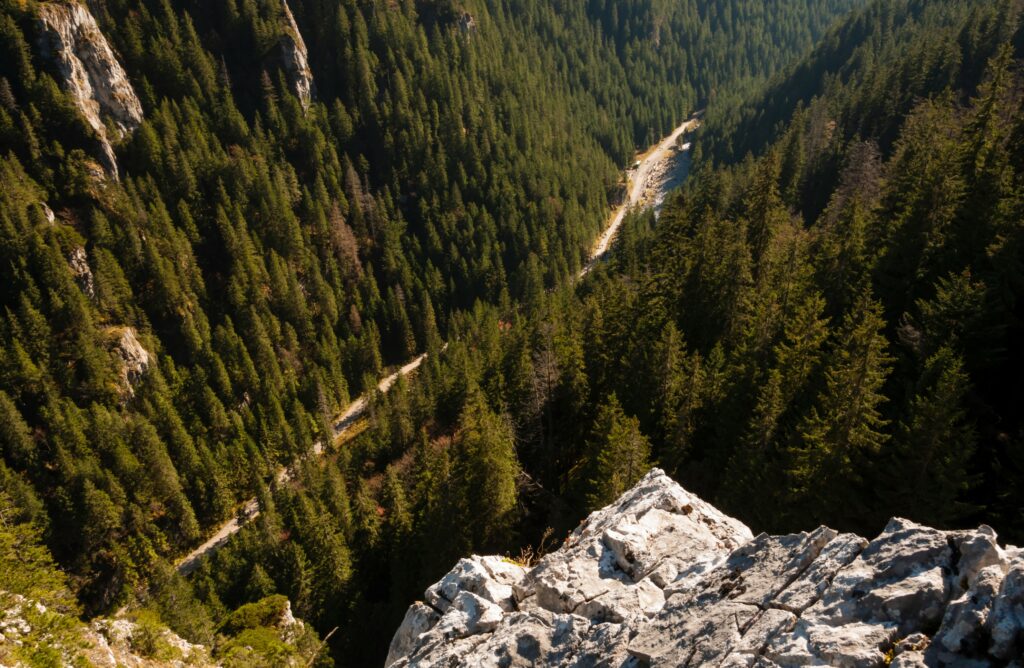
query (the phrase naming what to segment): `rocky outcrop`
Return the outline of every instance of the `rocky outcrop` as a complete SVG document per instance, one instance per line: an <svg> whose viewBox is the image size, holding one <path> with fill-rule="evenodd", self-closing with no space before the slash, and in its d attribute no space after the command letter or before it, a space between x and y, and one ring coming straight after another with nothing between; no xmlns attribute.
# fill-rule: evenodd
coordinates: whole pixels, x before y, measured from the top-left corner
<svg viewBox="0 0 1024 668"><path fill-rule="evenodd" d="M48 204L40 202L40 206L46 219L48 223L54 223L56 218L54 212Z"/></svg>
<svg viewBox="0 0 1024 668"><path fill-rule="evenodd" d="M461 32L467 34L473 34L477 32L477 23L474 16L468 12L463 12L458 19L458 27Z"/></svg>
<svg viewBox="0 0 1024 668"><path fill-rule="evenodd" d="M41 29L41 49L44 56L53 60L57 67L63 88L68 92L100 142L104 166L112 176L117 177L117 165L111 143L132 132L141 123L143 116L141 104L123 68L117 59L91 13L84 5L72 0L68 2L46 2L38 4L38 12ZM109 136L108 123L114 132L114 137Z"/></svg>
<svg viewBox="0 0 1024 668"><path fill-rule="evenodd" d="M308 107L315 93L313 74L308 61L308 51L297 24L286 0L281 1L285 22L284 31L281 37L280 42L282 60L289 82L304 108Z"/></svg>
<svg viewBox="0 0 1024 668"><path fill-rule="evenodd" d="M97 668L210 668L222 666L280 666L284 668L300 668L312 665L324 647L313 628L293 616L290 603L282 596L273 596L242 607L229 615L213 647L191 643L165 626L151 613L129 613L83 622L66 610L51 609L24 596L0 590L0 666L22 667L43 665L86 666Z"/></svg>
<svg viewBox="0 0 1024 668"><path fill-rule="evenodd" d="M141 624L129 618L99 618L88 624L19 595L0 591L0 665L24 666L41 665L31 659L44 656L52 662L59 656L59 665L86 665L98 668L166 668L215 666L206 647L190 643L165 627L147 623Z"/></svg>
<svg viewBox="0 0 1024 668"><path fill-rule="evenodd" d="M557 666L944 666L1020 665L1024 645L1024 552L997 544L995 532L986 525L971 531L941 531L893 518L878 537L871 541L824 527L788 536L752 535L750 529L684 490L656 468L611 506L591 514L558 551L545 556L532 570L493 556L464 559L409 610L392 643L386 666Z"/></svg>
<svg viewBox="0 0 1024 668"><path fill-rule="evenodd" d="M135 328L128 327L114 328L116 339L114 351L120 362L120 371L122 395L126 400L134 396L134 388L142 379L150 365L150 354L142 345L137 338Z"/></svg>
<svg viewBox="0 0 1024 668"><path fill-rule="evenodd" d="M83 293L91 299L95 299L95 286L93 274L89 265L86 249L80 246L73 249L68 259L69 267L76 281Z"/></svg>

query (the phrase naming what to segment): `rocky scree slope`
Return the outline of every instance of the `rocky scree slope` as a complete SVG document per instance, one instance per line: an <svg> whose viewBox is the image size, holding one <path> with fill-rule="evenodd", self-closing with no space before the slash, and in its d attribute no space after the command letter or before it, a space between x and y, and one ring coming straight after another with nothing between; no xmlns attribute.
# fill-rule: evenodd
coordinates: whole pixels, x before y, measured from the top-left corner
<svg viewBox="0 0 1024 668"><path fill-rule="evenodd" d="M615 503L591 514L560 548L529 570L500 557L470 557L425 592L425 600L410 607L392 642L386 667L559 665L564 666L942 666L1024 665L1024 550L999 546L990 526L964 531L941 531L896 518L873 541L821 527L809 532L781 536L753 535L748 528L685 490L656 468Z"/></svg>

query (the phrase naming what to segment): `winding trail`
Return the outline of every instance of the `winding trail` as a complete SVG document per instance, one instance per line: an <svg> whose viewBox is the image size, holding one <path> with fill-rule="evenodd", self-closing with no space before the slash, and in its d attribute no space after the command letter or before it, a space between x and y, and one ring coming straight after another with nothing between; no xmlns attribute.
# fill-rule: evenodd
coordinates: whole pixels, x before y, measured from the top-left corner
<svg viewBox="0 0 1024 668"><path fill-rule="evenodd" d="M639 167L630 170L628 200L618 207L611 217L608 226L598 239L589 260L578 276L582 278L604 259L629 209L654 207L658 212L667 193L685 178L689 163L688 148L677 149L679 137L700 125L696 115L682 124L660 142L639 157ZM234 517L220 525L210 538L176 563L176 570L183 575L188 575L196 569L204 558L221 547L244 526L259 516L260 512L257 498L250 498L240 506ZM365 412L369 402L369 394L364 394L348 405L334 421L332 428L335 441L351 429ZM424 353L381 380L375 389L382 393L388 392L400 376L408 375L417 369L428 356ZM285 466L278 469L275 478L279 485L292 480L293 468ZM322 456L325 451L324 442L318 441L310 448L313 456Z"/></svg>
<svg viewBox="0 0 1024 668"><path fill-rule="evenodd" d="M679 126L670 134L639 157L639 166L629 170L628 191L626 201L615 210L606 229L598 239L589 259L579 274L580 279L586 275L601 261L605 258L629 210L637 208L645 209L652 206L659 211L667 193L685 179L689 164L689 148L677 149L677 142L682 135L697 128L700 122L697 116L693 116Z"/></svg>
<svg viewBox="0 0 1024 668"><path fill-rule="evenodd" d="M215 533L206 541L176 563L176 570L183 575L188 575L196 569L204 558L221 547L244 526L260 515L258 499L250 498L242 504L234 517L220 525ZM366 411L370 395L364 394L351 403L334 421L332 427L335 441L348 431ZM425 352L380 381L375 389L382 393L388 392L400 376L408 375L417 369L428 356ZM278 484L284 484L292 480L293 470L289 467L281 467L277 472L275 478ZM325 448L322 441L316 441L310 450L316 457L324 454Z"/></svg>

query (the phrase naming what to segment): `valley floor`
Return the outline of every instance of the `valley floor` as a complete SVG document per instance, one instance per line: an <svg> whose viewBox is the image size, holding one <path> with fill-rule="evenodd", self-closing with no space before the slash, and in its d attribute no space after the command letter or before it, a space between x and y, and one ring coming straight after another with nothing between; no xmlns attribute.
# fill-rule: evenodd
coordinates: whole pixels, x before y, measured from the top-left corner
<svg viewBox="0 0 1024 668"><path fill-rule="evenodd" d="M607 227L598 239L588 262L580 273L581 278L591 271L607 254L629 210L652 208L659 211L667 194L685 180L689 165L689 148L682 149L679 144L681 137L699 127L699 120L695 115L682 123L658 143L637 157L639 165L628 171L628 198L614 210ZM250 498L241 505L235 516L221 524L208 540L177 562L178 573L186 575L195 570L204 559L222 546L260 513L257 498ZM351 403L335 420L333 427L334 439L339 439L355 425L367 408L369 397L364 394ZM377 391L385 394L398 378L416 370L426 358L426 354L422 354L378 382ZM292 475L289 467L281 467L275 477L279 484L288 482ZM323 443L319 441L312 446L313 455L319 456L324 453Z"/></svg>
<svg viewBox="0 0 1024 668"><path fill-rule="evenodd" d="M698 128L700 123L698 117L691 117L658 143L638 157L639 165L629 170L627 200L615 209L605 230L598 239L590 258L580 273L580 277L585 276L605 257L629 210L653 207L658 211L667 193L677 186L685 179L689 164L689 148L682 149L678 146L681 136Z"/></svg>

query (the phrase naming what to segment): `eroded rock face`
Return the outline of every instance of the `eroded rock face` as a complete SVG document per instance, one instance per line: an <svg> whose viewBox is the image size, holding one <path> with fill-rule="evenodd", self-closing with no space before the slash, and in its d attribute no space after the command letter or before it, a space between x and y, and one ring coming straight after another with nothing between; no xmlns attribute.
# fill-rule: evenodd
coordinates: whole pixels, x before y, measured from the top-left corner
<svg viewBox="0 0 1024 668"><path fill-rule="evenodd" d="M44 57L50 58L56 63L64 89L69 92L83 116L95 131L101 145L104 166L112 176L117 177L117 165L111 143L130 133L139 126L143 117L141 104L123 69L88 9L77 1L40 3L37 11L42 28L41 47ZM112 139L109 135L106 121L111 123L116 133Z"/></svg>
<svg viewBox="0 0 1024 668"><path fill-rule="evenodd" d="M300 100L304 108L308 107L315 93L313 74L308 61L308 50L289 6L286 1L281 0L285 21L284 32L280 41L283 63L290 83L295 93Z"/></svg>
<svg viewBox="0 0 1024 668"><path fill-rule="evenodd" d="M150 353L142 346L137 337L134 328L127 327L118 329L118 336L114 350L121 362L121 371L122 393L125 398L131 398L134 394L134 388L141 380L150 365Z"/></svg>
<svg viewBox="0 0 1024 668"><path fill-rule="evenodd" d="M86 251L84 247L76 247L72 251L68 259L69 268L74 276L76 282L85 294L91 299L95 299L95 291L94 278L90 267L88 263L88 259Z"/></svg>
<svg viewBox="0 0 1024 668"><path fill-rule="evenodd" d="M386 666L730 666L869 666L1018 665L1024 646L1024 551L998 546L994 531L986 525L972 531L940 531L894 518L874 541L824 528L786 536L752 535L750 529L684 490L656 468L614 504L592 514L559 549L528 570L495 557L466 558L410 608L391 645Z"/></svg>

